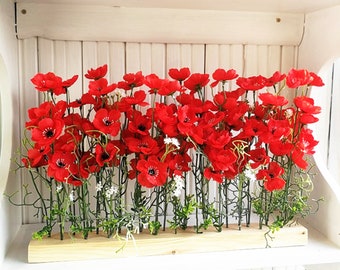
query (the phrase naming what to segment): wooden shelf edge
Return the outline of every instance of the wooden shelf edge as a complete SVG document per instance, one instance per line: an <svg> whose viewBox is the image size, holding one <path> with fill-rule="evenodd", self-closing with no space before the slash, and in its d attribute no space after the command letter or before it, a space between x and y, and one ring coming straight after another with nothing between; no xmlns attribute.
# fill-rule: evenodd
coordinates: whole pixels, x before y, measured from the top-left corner
<svg viewBox="0 0 340 270"><path fill-rule="evenodd" d="M273 234L269 233L269 237L266 239L265 235L267 228L260 230L254 225L238 230L237 226L231 226L221 232L214 231L214 229L208 230L200 234L196 233L191 229L180 231L176 234L172 231L161 231L157 236L151 235L147 232L135 234L128 239L124 236L108 238L102 234L96 235L91 233L88 239L84 240L81 236L67 237L63 240L58 239L58 235L54 235L50 238L39 240L31 240L28 247L28 262L33 263L86 260L95 259L109 259L126 257L145 256L167 255L172 254L183 254L248 249L261 249L266 248L267 244L272 248L279 247L298 246L307 245L308 241L308 229L301 225L295 225L283 228Z"/></svg>

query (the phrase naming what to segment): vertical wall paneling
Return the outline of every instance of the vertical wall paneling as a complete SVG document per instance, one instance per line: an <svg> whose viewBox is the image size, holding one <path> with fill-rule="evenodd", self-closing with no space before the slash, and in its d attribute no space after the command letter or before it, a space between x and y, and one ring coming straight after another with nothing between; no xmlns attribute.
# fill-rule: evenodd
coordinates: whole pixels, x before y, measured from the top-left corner
<svg viewBox="0 0 340 270"><path fill-rule="evenodd" d="M151 69L153 73L155 73L162 78L165 78L167 74L166 71L166 44L154 43L151 46L151 55L152 53L151 62Z"/></svg>
<svg viewBox="0 0 340 270"><path fill-rule="evenodd" d="M202 73L205 72L205 45L199 44L193 44L192 47L192 72L198 72Z"/></svg>
<svg viewBox="0 0 340 270"><path fill-rule="evenodd" d="M93 42L85 41L87 42L82 42L82 52L81 50L82 56L82 71L85 75L87 71L92 68L96 68L98 66L97 63L97 42ZM88 88L88 80L82 76L83 92L86 92Z"/></svg>
<svg viewBox="0 0 340 270"><path fill-rule="evenodd" d="M109 64L110 56L109 43L107 42L97 42L96 55L97 53L97 66L101 66L105 64ZM110 72L109 68L108 71L109 72Z"/></svg>
<svg viewBox="0 0 340 270"><path fill-rule="evenodd" d="M29 38L31 39L19 40L19 57L20 79L19 83L20 87L20 119L21 127L25 126L25 122L28 120L27 111L29 108L37 106L39 100L39 96L37 92L31 84L30 79L37 73L38 69L38 63L37 59L38 45L36 38ZM29 223L40 222L40 220L33 217L36 212L30 208L23 207L22 218L24 224ZM27 185L30 189L32 185L29 174L25 171L21 171L22 186ZM24 129L22 128L19 136L24 136ZM33 202L35 198L28 198L28 202ZM22 148L21 151L25 151Z"/></svg>
<svg viewBox="0 0 340 270"><path fill-rule="evenodd" d="M127 43L126 46L126 53L125 51L126 57L126 73L135 73L141 70L141 66L140 59L141 61L140 52L140 44L138 43Z"/></svg>
<svg viewBox="0 0 340 270"><path fill-rule="evenodd" d="M110 59L108 64L109 64L111 70L110 77L110 81L113 82L117 82L122 80L122 78L125 73L125 43L121 42L112 42L111 41L109 51L110 49Z"/></svg>
<svg viewBox="0 0 340 270"><path fill-rule="evenodd" d="M244 57L245 57L244 75L247 76L253 76L258 74L258 46L254 45L245 45Z"/></svg>
<svg viewBox="0 0 340 270"><path fill-rule="evenodd" d="M296 68L297 66L297 52L298 50L296 46L282 46L281 57L281 69L282 73L287 73L292 68ZM283 93L291 103L292 100L294 95L294 93L293 91L289 91L289 89L286 89Z"/></svg>
<svg viewBox="0 0 340 270"><path fill-rule="evenodd" d="M180 44L180 64L181 67L188 67L190 68L193 73L194 71L192 67L193 66L192 59L192 45L190 44Z"/></svg>
<svg viewBox="0 0 340 270"><path fill-rule="evenodd" d="M282 52L281 54L282 48L283 47L275 45L271 45L269 46L268 46L267 65L268 65L267 72L268 73L264 75L266 76L270 76L276 71L280 71L281 69L281 64L282 60L281 58Z"/></svg>
<svg viewBox="0 0 340 270"><path fill-rule="evenodd" d="M152 68L153 57L152 52L152 45L149 43L141 43L139 44L140 48L140 65L139 70L141 70L144 74L145 75L152 73L153 73Z"/></svg>
<svg viewBox="0 0 340 270"><path fill-rule="evenodd" d="M181 56L180 58L181 52L181 46L178 44L167 44L166 47L166 70L168 70L171 68L181 68L185 66L181 66ZM167 76L168 78L168 75Z"/></svg>
<svg viewBox="0 0 340 270"><path fill-rule="evenodd" d="M234 45L230 45L230 67L236 70L239 75L242 76L244 75L244 69L245 63L244 65L245 60L244 49L244 45L236 45L232 44ZM232 90L235 90L237 87L235 81L233 82L232 82L230 86Z"/></svg>
<svg viewBox="0 0 340 270"><path fill-rule="evenodd" d="M255 75L260 74L264 76L268 76L269 74L269 64L271 60L269 60L269 49L267 45L259 45L257 49L257 69L255 73L252 74Z"/></svg>
<svg viewBox="0 0 340 270"><path fill-rule="evenodd" d="M19 41L20 55L21 109L21 123L23 127L27 117L27 109L36 106L39 100L38 92L32 95L33 87L29 81L37 71L45 72L52 71L66 79L76 74L80 75L78 81L71 88L71 99L79 98L82 92L87 90L88 80L83 77L87 70L108 63L108 73L107 77L110 83L116 83L121 80L124 74L142 71L144 75L154 73L161 77L168 77L167 72L169 68L189 67L192 73L198 72L211 74L218 68L235 69L240 76L251 76L260 74L269 77L274 71L279 70L285 72L296 64L297 50L295 46L226 44L176 44L154 43L87 41L65 41L59 40L55 41L42 38L32 38ZM41 222L34 217L34 210L25 209L23 215L25 223ZM127 203L131 202L131 193L135 182L131 182L126 193L126 199ZM217 184L213 183L209 191L212 199L217 196ZM191 178L187 191L194 194L194 186ZM233 90L237 88L235 81L228 86ZM23 183L27 183L27 177L23 177ZM209 83L213 81L212 76Z"/></svg>
<svg viewBox="0 0 340 270"><path fill-rule="evenodd" d="M77 80L72 86L69 91L70 99L70 100L74 101L72 100L78 99L83 91L83 81L84 77L82 76L83 72L82 59L82 52L81 54L82 43L79 41L70 41L65 43L65 55L66 59L65 64L65 70L66 72L63 78L64 80L69 79L74 75L78 75L78 79Z"/></svg>
<svg viewBox="0 0 340 270"><path fill-rule="evenodd" d="M45 73L51 71L51 72L55 72L54 59L55 58L54 51L54 45L52 40L45 39L41 38L38 38L38 64L39 72ZM63 56L58 56L61 57Z"/></svg>

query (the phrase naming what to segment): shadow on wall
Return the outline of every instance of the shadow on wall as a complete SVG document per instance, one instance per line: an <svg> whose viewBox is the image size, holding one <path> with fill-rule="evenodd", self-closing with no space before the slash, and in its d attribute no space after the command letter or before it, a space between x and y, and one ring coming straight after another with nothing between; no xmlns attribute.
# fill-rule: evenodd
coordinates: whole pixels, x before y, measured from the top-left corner
<svg viewBox="0 0 340 270"><path fill-rule="evenodd" d="M12 149L12 106L10 90L10 83L8 73L3 59L0 54L0 169L0 194L3 194L6 184L8 177L11 159Z"/></svg>
<svg viewBox="0 0 340 270"><path fill-rule="evenodd" d="M310 95L315 101L315 105L321 106L321 113L318 115L319 121L310 127L313 131L315 137L319 142L314 155L314 160L317 167L315 179L313 180L314 184L314 190L312 196L316 199L323 197L325 202L321 202L319 211L314 215L312 215L306 219L312 226L326 236L331 241L340 247L340 190L340 147L339 143L340 129L340 108L339 104L340 100L340 58L325 64L319 74L325 84L322 88L312 89Z"/></svg>

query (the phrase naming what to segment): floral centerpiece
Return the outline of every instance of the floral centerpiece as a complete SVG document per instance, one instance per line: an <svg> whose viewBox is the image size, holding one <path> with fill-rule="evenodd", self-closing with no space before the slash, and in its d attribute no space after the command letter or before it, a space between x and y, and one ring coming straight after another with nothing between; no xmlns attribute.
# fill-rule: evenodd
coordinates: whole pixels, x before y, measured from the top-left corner
<svg viewBox="0 0 340 270"><path fill-rule="evenodd" d="M106 77L107 64L87 71L88 91L75 100L70 100L70 93L78 75L65 80L51 72L36 74L31 80L35 87L44 96L44 101L37 107L29 109L20 161L18 167L28 172L32 183L24 187L24 195L22 204L33 207L44 224L43 228L34 234L34 239L52 235L53 228L59 228L60 238L64 238L64 233L81 233L86 239L90 232L104 231L108 237L118 234L123 230L137 233L147 229L152 235L167 227L176 232L191 226L199 233L212 226L219 231L236 221L240 229L256 219L260 229L265 226L272 230L278 229L310 213L312 209L309 198L312 187L312 166L308 159L317 143L308 125L317 121L316 114L320 113L320 109L308 95L309 87L323 85L322 79L314 73L306 70L291 69L286 75L276 71L270 78L262 76L240 77L235 70L218 69L211 74L190 73L189 68L170 69L165 79L153 74L145 75L140 72L126 74L118 83L109 83ZM284 97L284 90L294 94L294 98L290 101ZM14 194L8 197L14 203ZM49 192L42 192L42 187Z"/></svg>

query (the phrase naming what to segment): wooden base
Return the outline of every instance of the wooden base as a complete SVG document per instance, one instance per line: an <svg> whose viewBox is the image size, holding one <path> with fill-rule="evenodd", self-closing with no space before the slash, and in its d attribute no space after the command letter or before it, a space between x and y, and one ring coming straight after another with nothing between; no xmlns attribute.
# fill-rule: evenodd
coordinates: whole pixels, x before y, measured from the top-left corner
<svg viewBox="0 0 340 270"><path fill-rule="evenodd" d="M28 249L28 262L32 263L81 260L109 258L115 258L139 256L146 256L176 254L225 251L229 250L266 248L266 240L265 235L267 228L259 230L256 224L249 227L243 227L240 231L236 225L230 225L229 229L225 229L221 232L217 232L213 228L203 232L202 234L196 234L191 227L184 231L180 230L176 234L172 231L161 231L157 236L151 235L147 232L133 235L133 239L125 240L125 234L121 239L113 238L108 238L103 234L90 234L88 239L84 240L81 236L74 236L70 237L66 235L64 240L59 240L59 235L53 235L52 237L41 240L31 240ZM308 241L308 232L306 228L300 225L293 225L295 226L285 227L274 233L268 234L274 238L268 240L269 247L276 247L297 246L306 245Z"/></svg>

